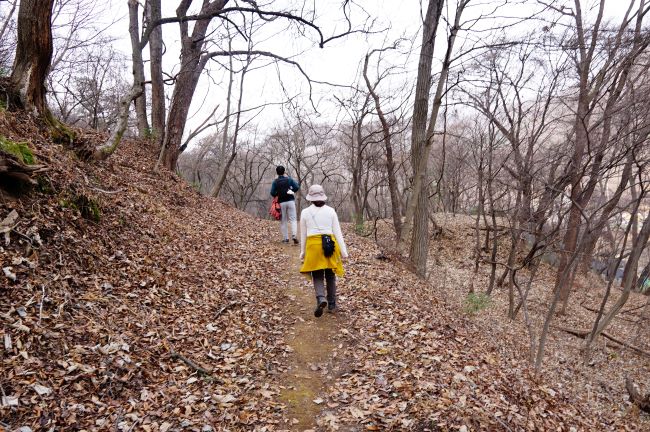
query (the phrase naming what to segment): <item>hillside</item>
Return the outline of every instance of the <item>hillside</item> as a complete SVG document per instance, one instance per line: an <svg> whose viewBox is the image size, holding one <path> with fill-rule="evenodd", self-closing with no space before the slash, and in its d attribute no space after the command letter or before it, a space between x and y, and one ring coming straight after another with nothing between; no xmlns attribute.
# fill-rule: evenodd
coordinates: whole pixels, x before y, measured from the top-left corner
<svg viewBox="0 0 650 432"><path fill-rule="evenodd" d="M49 143L30 122L0 112L0 128L9 139L29 142L37 159L50 165L35 190L17 200L5 195L0 203L0 221L15 210L19 217L2 246L1 267L8 269L0 287L0 320L2 324L0 425L7 430L142 430L146 431L325 430L641 430L642 420L632 411L627 416L602 410L550 374L536 378L528 368L516 339L485 331L491 320L467 316L456 302L444 298L462 283L458 278L419 280L394 260L378 260L375 242L344 229L351 253L340 288L342 313L316 321L312 315L310 286L297 272L297 248L279 244L276 224L248 216L219 201L201 196L173 173L152 171L154 163L144 142L128 141L105 163L89 164L78 160L71 152ZM466 266L466 259L458 259L458 267ZM472 255L460 249L449 253Z"/></svg>

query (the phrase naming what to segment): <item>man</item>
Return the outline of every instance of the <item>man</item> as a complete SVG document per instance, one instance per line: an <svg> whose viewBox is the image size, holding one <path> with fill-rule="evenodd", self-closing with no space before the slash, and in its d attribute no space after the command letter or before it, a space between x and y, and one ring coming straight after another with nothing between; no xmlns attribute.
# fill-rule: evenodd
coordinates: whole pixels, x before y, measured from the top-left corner
<svg viewBox="0 0 650 432"><path fill-rule="evenodd" d="M278 176L273 182L271 187L270 196L277 197L281 207L281 232L283 239L283 243L289 243L288 230L287 222L291 222L291 231L293 243L297 245L299 243L297 239L297 226L295 200L295 194L300 188L299 184L293 179L285 174L285 169L282 165L276 167L276 172Z"/></svg>

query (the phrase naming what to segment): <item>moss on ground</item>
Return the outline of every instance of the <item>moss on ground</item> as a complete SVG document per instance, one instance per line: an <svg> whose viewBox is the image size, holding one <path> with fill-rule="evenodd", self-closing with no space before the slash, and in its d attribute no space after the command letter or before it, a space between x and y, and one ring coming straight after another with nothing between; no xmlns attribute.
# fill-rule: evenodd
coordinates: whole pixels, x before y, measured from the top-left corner
<svg viewBox="0 0 650 432"><path fill-rule="evenodd" d="M13 156L22 163L27 165L31 165L35 163L35 159L33 154L27 143L23 142L16 142L8 139L0 135L0 150L4 152Z"/></svg>
<svg viewBox="0 0 650 432"><path fill-rule="evenodd" d="M60 200L61 207L73 209L79 211L79 212L83 218L99 223L101 219L101 208L98 202L94 199L85 195L74 192Z"/></svg>

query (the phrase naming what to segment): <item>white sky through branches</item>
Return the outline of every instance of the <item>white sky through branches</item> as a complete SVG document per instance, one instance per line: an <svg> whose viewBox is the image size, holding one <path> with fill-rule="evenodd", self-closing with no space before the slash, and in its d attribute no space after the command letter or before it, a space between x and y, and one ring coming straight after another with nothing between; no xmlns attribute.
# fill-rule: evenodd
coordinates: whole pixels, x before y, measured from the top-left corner
<svg viewBox="0 0 650 432"><path fill-rule="evenodd" d="M254 49L268 51L298 62L313 81L325 81L343 87L312 83L312 97L309 101L309 82L294 66L266 58L257 59L246 77L243 105L244 110L267 104L274 104L261 110L246 112L241 121L259 125L258 135L284 123L282 102L291 97L293 107L299 109L316 123L334 121L344 115L336 103L334 96L344 100L350 98L353 89L342 86L360 86L360 69L363 58L369 50L393 44L398 39L403 38L397 49L384 56L380 68L393 67L391 76L382 82L379 92L388 107L402 105L408 110L409 103L403 104L413 90L420 42L421 8L426 7L420 0L357 0L351 15L354 27L360 28L369 17L374 21L372 34L355 34L330 42L322 50L316 45L317 33L310 29L302 29L281 19L263 25L253 36ZM477 0L470 3L465 15L467 22L479 16L487 17L474 24L471 32L461 33L457 47L460 52L468 47L487 42L499 36L508 37L533 30L532 26L544 27L542 21L529 21L523 24L516 24L520 17L530 16L541 8L537 1ZM220 64L212 61L205 70L194 97L186 129L186 134L200 123L219 105L216 116L224 116L227 82L226 57L219 57ZM342 0L321 0L304 2L300 0L276 0L259 3L264 10L288 10L299 11L302 4L317 11L315 21L326 37L343 31L346 26L341 9ZM126 0L108 0L105 16L106 23L115 22L108 31L116 38L114 45L130 59L130 45L128 37L128 13ZM178 69L179 53L179 32L177 24L167 24L162 27L165 46L164 68L166 72L173 75ZM607 4L607 16L611 19L621 16L629 3L610 0ZM163 17L175 17L176 0L163 0ZM439 57L448 27L443 22L438 32L437 52ZM212 25L214 39L221 38L223 21L214 18ZM246 41L238 36L233 43L233 50L247 50ZM217 50L226 48L225 40L210 44L209 49ZM376 57L369 70L371 78L378 73ZM453 19L453 0L443 14ZM592 10L596 3L592 1L582 6ZM513 25L504 29L497 29L504 25ZM146 61L148 57L148 47L144 53ZM172 91L168 87L168 98Z"/></svg>

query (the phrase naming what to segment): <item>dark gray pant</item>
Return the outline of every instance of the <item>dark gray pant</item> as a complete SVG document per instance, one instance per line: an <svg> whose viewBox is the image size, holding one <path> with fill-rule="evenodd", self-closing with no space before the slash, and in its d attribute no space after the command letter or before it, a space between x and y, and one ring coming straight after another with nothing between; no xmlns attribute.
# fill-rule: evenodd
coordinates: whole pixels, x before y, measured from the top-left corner
<svg viewBox="0 0 650 432"><path fill-rule="evenodd" d="M311 271L312 277L317 300L317 302L327 299L330 308L334 307L336 303L336 277L334 273L331 269L327 269L323 270ZM326 288L324 287L326 282Z"/></svg>

